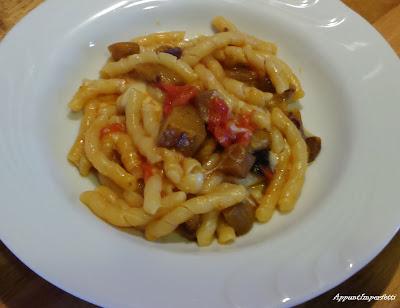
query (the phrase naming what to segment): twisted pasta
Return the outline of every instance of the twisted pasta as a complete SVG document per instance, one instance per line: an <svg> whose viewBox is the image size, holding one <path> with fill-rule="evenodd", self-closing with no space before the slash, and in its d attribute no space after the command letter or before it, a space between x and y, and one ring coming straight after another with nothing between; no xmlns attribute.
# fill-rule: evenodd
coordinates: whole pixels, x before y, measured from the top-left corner
<svg viewBox="0 0 400 308"><path fill-rule="evenodd" d="M157 214L160 215L164 214L171 209L184 202L187 198L186 193L182 192L183 191L179 191L177 192L173 192L169 194L161 199L161 207Z"/></svg>
<svg viewBox="0 0 400 308"><path fill-rule="evenodd" d="M276 54L277 50L277 49L276 45L270 42L264 41L256 38L256 37L249 35L245 33L240 33L245 36L244 37L245 39L245 43L249 45L258 50L273 54ZM228 31L233 32L237 32L238 30L237 28L232 22L221 16L218 16L213 18L212 23L213 27L218 31L216 32L224 32Z"/></svg>
<svg viewBox="0 0 400 308"><path fill-rule="evenodd" d="M197 77L189 65L185 62L168 53L158 53L149 51L140 54L136 54L120 60L116 62L110 62L105 65L101 71L104 76L111 77L127 73L134 69L137 65L150 63L154 64L158 64L162 65L175 72L180 76L187 82L193 82Z"/></svg>
<svg viewBox="0 0 400 308"><path fill-rule="evenodd" d="M83 109L88 101L93 98L99 95L110 94L122 93L124 91L126 84L125 80L121 79L108 79L106 80L100 79L98 80L85 80L68 105L72 111L77 112Z"/></svg>
<svg viewBox="0 0 400 308"><path fill-rule="evenodd" d="M128 134L119 132L116 132L109 134L103 138L103 149L106 155L110 158L113 151L115 151L119 154L122 163L125 169L130 173L135 175L139 178L142 178L141 160L135 148L131 139Z"/></svg>
<svg viewBox="0 0 400 308"><path fill-rule="evenodd" d="M219 188L212 192L206 195L193 198L185 202L164 216L162 218L151 223L146 226L145 234L147 239L154 240L160 237L168 234L175 230L178 225L186 221L196 214L203 214L215 210L222 210L241 201L247 197L247 191L243 186L231 184L221 184Z"/></svg>
<svg viewBox="0 0 400 308"><path fill-rule="evenodd" d="M124 105L126 105L126 123L129 134L140 153L148 159L151 163L155 163L161 160L161 157L158 152L155 142L154 138L146 134L146 132L142 124L142 119L141 110L143 105L151 100L151 98L133 88L128 88L125 92L120 98L125 101Z"/></svg>
<svg viewBox="0 0 400 308"><path fill-rule="evenodd" d="M161 198L162 180L161 176L158 174L154 174L156 175L153 175L148 179L144 189L144 202L143 209L148 213L152 215L154 215L157 211L161 205Z"/></svg>
<svg viewBox="0 0 400 308"><path fill-rule="evenodd" d="M186 158L181 154L171 150L163 149L162 154L164 164L164 168L166 176L181 190L185 192L195 194L199 192L203 185L204 179L204 173L200 163L196 160L191 158Z"/></svg>
<svg viewBox="0 0 400 308"><path fill-rule="evenodd" d="M122 195L124 191L124 190L109 178L98 172L96 174L100 184L109 188L115 193L118 195Z"/></svg>
<svg viewBox="0 0 400 308"><path fill-rule="evenodd" d="M200 35L198 36L193 38L189 40L184 40L178 43L177 46L183 49L185 49L197 45L202 42L206 40L208 37L204 35Z"/></svg>
<svg viewBox="0 0 400 308"><path fill-rule="evenodd" d="M278 154L283 150L285 145L285 141L280 131L275 127L274 126L271 130L270 134L271 146L271 150L273 153Z"/></svg>
<svg viewBox="0 0 400 308"><path fill-rule="evenodd" d="M298 100L305 95L299 80L288 65L273 54L266 53L253 49L250 43L243 47L231 46L215 51L213 55L218 61L226 62L230 66L237 64L249 64L259 71L267 73L279 94L281 94L290 89L294 89L294 94L291 100Z"/></svg>
<svg viewBox="0 0 400 308"><path fill-rule="evenodd" d="M134 207L140 208L143 206L144 202L144 198L138 192L134 192L129 190L127 190L123 192L123 199L127 202L129 206Z"/></svg>
<svg viewBox="0 0 400 308"><path fill-rule="evenodd" d="M258 70L267 72L278 94L282 94L284 92L289 89L289 80L288 76L284 73L280 64L276 59L276 57L270 55L266 55L258 52L254 50L248 45L243 48L244 52L249 64L253 66Z"/></svg>
<svg viewBox="0 0 400 308"><path fill-rule="evenodd" d="M213 53L213 56L219 61L226 64L227 66L231 67L235 65L246 65L248 62L247 58L244 52L242 47L232 46L227 46L227 47L217 50Z"/></svg>
<svg viewBox="0 0 400 308"><path fill-rule="evenodd" d="M237 97L238 99L246 101L253 105L260 106L267 106L271 100L274 94L268 92L264 92L254 87L248 86L244 83L234 79L226 77L223 68L220 63L213 58L214 57L209 56L204 59L204 62L210 70L219 80L228 92Z"/></svg>
<svg viewBox="0 0 400 308"><path fill-rule="evenodd" d="M298 100L304 97L304 92L301 85L300 81L296 75L293 72L289 65L280 59L276 57L274 57L275 61L279 64L282 70L285 74L289 80L289 84L295 89L295 91L293 95L292 100Z"/></svg>
<svg viewBox="0 0 400 308"><path fill-rule="evenodd" d="M233 32L238 31L237 27L231 22L222 16L217 16L212 19L212 25L217 31L218 32Z"/></svg>
<svg viewBox="0 0 400 308"><path fill-rule="evenodd" d="M209 156L207 160L203 162L203 168L208 171L211 170L215 169L218 165L221 159L221 155L218 153L214 153L210 156Z"/></svg>
<svg viewBox="0 0 400 308"><path fill-rule="evenodd" d="M202 215L202 220L201 224L196 233L197 239L199 246L206 246L210 245L214 238L214 233L216 232L218 224L218 219L219 213L216 209L206 213Z"/></svg>
<svg viewBox="0 0 400 308"><path fill-rule="evenodd" d="M235 230L229 225L228 225L220 215L218 222L217 230L216 230L218 238L218 242L221 244L226 244L234 241L236 238Z"/></svg>
<svg viewBox="0 0 400 308"><path fill-rule="evenodd" d="M105 154L101 151L100 136L100 132L103 127L107 126L108 122L107 118L100 116L95 120L91 126L87 131L85 135L85 152L87 157L92 164L99 172L108 177L123 188L126 189L135 189L136 187L137 178L133 175L129 173L125 170L118 164L108 159Z"/></svg>
<svg viewBox="0 0 400 308"><path fill-rule="evenodd" d="M288 172L287 168L290 152L289 148L286 145L285 147L280 155L278 164L275 168L275 172L273 178L266 191L264 195L259 202L259 205L255 213L257 220L264 223L270 220L272 216L275 209L283 188Z"/></svg>
<svg viewBox="0 0 400 308"><path fill-rule="evenodd" d="M206 178L204 182L203 186L199 194L206 194L212 191L219 185L223 182L224 178L222 173L217 171L215 171Z"/></svg>
<svg viewBox="0 0 400 308"><path fill-rule="evenodd" d="M102 79L84 81L69 103L72 112L83 111L79 131L67 157L83 177L93 173L100 183L94 190L82 192L80 199L95 215L113 225L126 228L132 227L142 231L148 240L156 240L176 230L182 235L202 246L209 246L216 237L219 244L231 243L250 230L255 220L266 222L272 218L275 211L288 212L292 210L303 186L309 153L313 160L320 149L320 138L313 136L313 144L305 143L300 111L293 112L289 103L302 97L304 93L299 80L290 67L276 56L276 45L240 31L235 24L221 16L213 18L212 24L217 33L210 36L201 35L192 39L184 39L185 31L154 33L135 38L128 42L117 42L109 46L111 56L100 72Z"/></svg>
<svg viewBox="0 0 400 308"><path fill-rule="evenodd" d="M123 200L111 194L107 198L98 191L87 191L81 194L80 199L83 203L87 205L94 214L115 226L122 227L130 227L134 226L136 227L145 225L152 220L152 216L148 214L141 208L131 207Z"/></svg>
<svg viewBox="0 0 400 308"><path fill-rule="evenodd" d="M87 176L90 171L91 165L84 152L84 137L85 133L95 119L97 115L97 106L96 102L91 102L86 105L84 110L84 114L81 123L78 135L74 143L69 152L67 157L70 162L77 166L82 176Z"/></svg>
<svg viewBox="0 0 400 308"><path fill-rule="evenodd" d="M162 108L160 104L156 101L154 99L150 99L144 104L142 104L141 116L143 124L143 127L145 131L151 138L156 139L159 133L160 126L162 118Z"/></svg>
<svg viewBox="0 0 400 308"><path fill-rule="evenodd" d="M185 33L184 31L172 31L168 32L153 33L143 36L135 37L137 38L132 39L132 41L137 43L141 46L150 46L166 44L174 44L178 43L184 39Z"/></svg>
<svg viewBox="0 0 400 308"><path fill-rule="evenodd" d="M228 45L237 45L241 46L244 44L244 40L243 35L233 32L225 32L213 35L193 46L185 49L183 53L182 60L187 63L192 67L198 63L201 59L210 54L216 50L224 47Z"/></svg>
<svg viewBox="0 0 400 308"><path fill-rule="evenodd" d="M278 204L280 211L285 212L291 211L300 194L304 182L305 174L307 167L307 158L308 160L307 147L305 142L296 126L287 117L280 109L274 108L272 111L272 118L274 125L280 129L285 136L288 143L291 149L292 163L287 182L284 184Z"/></svg>
<svg viewBox="0 0 400 308"><path fill-rule="evenodd" d="M212 138L207 138L205 142L203 143L201 147L198 151L196 155L196 158L203 164L215 151L217 147L217 142Z"/></svg>

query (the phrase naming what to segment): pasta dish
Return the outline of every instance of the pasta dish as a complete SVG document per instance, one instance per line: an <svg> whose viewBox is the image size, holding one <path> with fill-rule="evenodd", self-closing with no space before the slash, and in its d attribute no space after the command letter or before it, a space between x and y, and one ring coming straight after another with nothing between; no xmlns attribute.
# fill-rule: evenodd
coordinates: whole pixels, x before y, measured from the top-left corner
<svg viewBox="0 0 400 308"><path fill-rule="evenodd" d="M82 176L96 174L99 184L94 190L83 192L79 198L96 216L117 227L133 227L142 231L147 240L156 240L176 231L188 239L197 242L199 246L207 246L216 238L220 244L230 243L250 230L255 222L267 223L275 212L287 213L292 211L301 192L307 167L317 156L321 147L321 139L304 130L298 100L305 96L300 82L290 67L278 57L276 45L240 31L231 21L219 16L211 21L216 34L185 39L185 32L178 31L149 34L129 41L115 43L109 46L110 58L101 70L99 79L84 81L69 103L70 111L83 113L78 135L68 155L68 160L76 166Z"/></svg>

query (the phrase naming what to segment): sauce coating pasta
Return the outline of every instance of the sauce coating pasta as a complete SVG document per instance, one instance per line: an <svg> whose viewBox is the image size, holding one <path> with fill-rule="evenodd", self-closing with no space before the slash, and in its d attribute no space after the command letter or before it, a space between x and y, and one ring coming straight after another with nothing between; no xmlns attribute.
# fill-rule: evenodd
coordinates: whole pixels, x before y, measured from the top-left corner
<svg viewBox="0 0 400 308"><path fill-rule="evenodd" d="M101 70L99 79L84 81L69 103L70 112L82 112L82 118L78 135L67 157L83 177L93 173L100 183L94 190L83 192L79 198L95 215L112 225L124 228L138 228L147 240L155 240L177 231L188 239L196 241L199 246L208 246L216 239L219 244L229 244L250 230L255 222L267 223L276 212L286 213L292 211L301 193L308 165L317 157L321 147L321 138L305 134L300 111L292 103L305 96L300 81L288 64L278 57L276 45L243 32L232 22L218 15L211 21L216 34L186 39L184 31L177 31L147 34L125 42L110 42L110 58Z"/></svg>

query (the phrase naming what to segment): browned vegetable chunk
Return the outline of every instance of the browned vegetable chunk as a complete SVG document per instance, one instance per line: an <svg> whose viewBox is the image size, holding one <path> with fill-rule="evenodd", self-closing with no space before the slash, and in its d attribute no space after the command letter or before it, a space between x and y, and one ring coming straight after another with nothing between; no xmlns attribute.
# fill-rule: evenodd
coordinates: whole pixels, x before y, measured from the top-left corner
<svg viewBox="0 0 400 308"><path fill-rule="evenodd" d="M167 45L163 45L159 47L154 51L159 52L161 52L170 54L180 59L182 55L182 49L179 47L175 47Z"/></svg>
<svg viewBox="0 0 400 308"><path fill-rule="evenodd" d="M258 89L265 92L276 93L276 90L269 76L265 75L257 81L256 86Z"/></svg>
<svg viewBox="0 0 400 308"><path fill-rule="evenodd" d="M285 101L289 101L287 102L291 101L294 94L296 90L292 88L290 88L288 89L282 93L282 99Z"/></svg>
<svg viewBox="0 0 400 308"><path fill-rule="evenodd" d="M253 156L254 155L256 159L254 164L253 165L251 170L257 175L266 177L266 171L270 169L269 152L267 149L257 151L253 152Z"/></svg>
<svg viewBox="0 0 400 308"><path fill-rule="evenodd" d="M166 67L158 64L150 63L144 63L136 66L134 71L131 72L131 78L144 80L148 82L155 83L159 82L169 84L181 84L184 82L179 75Z"/></svg>
<svg viewBox="0 0 400 308"><path fill-rule="evenodd" d="M219 169L228 175L235 176L243 178L246 177L255 161L255 157L251 154L245 146L238 144L234 144L225 149L222 155L221 162L219 166Z"/></svg>
<svg viewBox="0 0 400 308"><path fill-rule="evenodd" d="M295 125L300 131L303 135L304 130L303 125L301 114L299 110L294 110L288 114L288 117Z"/></svg>
<svg viewBox="0 0 400 308"><path fill-rule="evenodd" d="M238 80L239 81L253 85L257 80L258 77L256 72L255 72L248 67L244 66L236 66L232 68L227 70L226 69L226 73L227 77Z"/></svg>
<svg viewBox="0 0 400 308"><path fill-rule="evenodd" d="M159 146L170 148L174 148L186 156L193 156L206 137L205 123L194 106L188 105L184 106L178 106L174 107L166 119L165 119L160 132L158 142Z"/></svg>
<svg viewBox="0 0 400 308"><path fill-rule="evenodd" d="M226 209L222 212L224 217L226 221L235 231L236 235L242 235L248 232L252 227L254 220L254 211L251 205L247 203L240 203L236 205Z"/></svg>
<svg viewBox="0 0 400 308"><path fill-rule="evenodd" d="M306 145L307 143L308 155L308 163L310 163L314 161L320 152L321 148L321 139L320 137L312 136L313 137L308 137L305 139Z"/></svg>
<svg viewBox="0 0 400 308"><path fill-rule="evenodd" d="M219 92L216 90L205 90L207 91L203 91L198 94L195 100L195 105L197 108L203 120L207 122L208 121L208 117L209 105L212 99L213 99L220 96Z"/></svg>
<svg viewBox="0 0 400 308"><path fill-rule="evenodd" d="M121 59L131 55L140 53L140 47L137 43L131 42L118 42L108 46L108 50L109 50L114 61L118 61Z"/></svg>
<svg viewBox="0 0 400 308"><path fill-rule="evenodd" d="M178 230L182 236L186 238L191 241L195 241L196 239L196 232L199 227L201 223L200 215L194 215L193 217L184 223L179 226Z"/></svg>

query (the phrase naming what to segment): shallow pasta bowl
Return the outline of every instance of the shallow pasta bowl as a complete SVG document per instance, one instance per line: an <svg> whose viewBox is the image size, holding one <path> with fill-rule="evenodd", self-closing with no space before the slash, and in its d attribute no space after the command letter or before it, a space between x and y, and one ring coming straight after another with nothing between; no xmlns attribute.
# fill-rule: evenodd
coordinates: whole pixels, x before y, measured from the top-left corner
<svg viewBox="0 0 400 308"><path fill-rule="evenodd" d="M20 259L41 276L74 295L103 306L156 307L250 307L291 306L317 295L339 283L357 271L376 255L398 230L400 215L396 191L400 168L397 163L400 141L397 137L400 91L397 80L400 70L398 58L379 35L365 22L338 1L234 0L212 1L154 0L130 1L94 0L84 1L48 0L29 15L10 32L0 45L0 90L2 94L0 120L1 193L0 238ZM234 21L241 30L277 43L280 57L292 66L302 82L306 93L303 103L304 121L308 129L322 137L323 149L317 160L309 169L302 195L294 211L287 215L275 215L270 223L258 226L249 234L238 239L234 245L202 248L179 241L152 242L109 226L94 216L78 199L80 192L95 185L89 179L82 179L66 160L66 154L76 135L79 120L68 114L66 105L83 78L94 78L107 57L106 46L113 42L156 31L185 30L191 35L211 32L210 21L214 15L223 15Z"/></svg>

